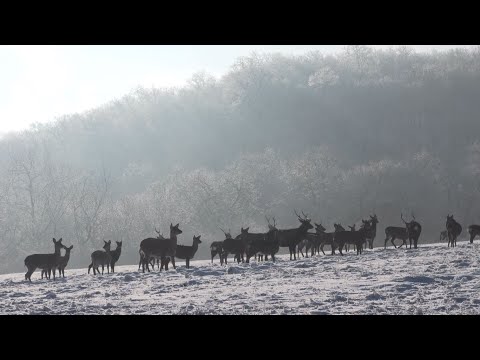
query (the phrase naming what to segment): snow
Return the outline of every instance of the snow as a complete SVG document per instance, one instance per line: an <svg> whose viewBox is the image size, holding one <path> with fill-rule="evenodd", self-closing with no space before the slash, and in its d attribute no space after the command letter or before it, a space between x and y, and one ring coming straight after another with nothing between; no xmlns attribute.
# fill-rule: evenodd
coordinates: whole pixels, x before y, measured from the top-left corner
<svg viewBox="0 0 480 360"><path fill-rule="evenodd" d="M191 261L191 269L186 269L183 262L177 262L177 270L170 267L168 272L156 270L148 274L137 270L138 265L117 266L115 274L87 275L87 268L66 270L65 277L55 280L41 280L39 270L32 275L32 283L26 282L23 273L0 275L0 314L480 314L480 243L457 242L457 248L447 248L446 243L422 245L417 249L378 248L366 251L360 256L351 251L343 256L319 255L294 261L289 261L289 255L279 255L276 263L253 261L249 264L236 264L231 257L227 266L221 266L217 257L212 265L208 260Z"/></svg>

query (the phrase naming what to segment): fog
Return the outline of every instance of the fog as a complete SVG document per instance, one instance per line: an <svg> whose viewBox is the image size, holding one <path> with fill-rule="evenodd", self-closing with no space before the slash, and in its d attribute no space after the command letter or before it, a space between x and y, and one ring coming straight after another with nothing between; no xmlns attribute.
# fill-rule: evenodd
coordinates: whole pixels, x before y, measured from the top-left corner
<svg viewBox="0 0 480 360"><path fill-rule="evenodd" d="M155 227L168 237L170 223L179 223L182 230L178 243L191 245L193 235L201 235L202 242L194 259L209 259L209 242L224 239L220 227L238 235L241 227L250 227L251 232L267 231L265 216L275 216L278 228L298 227L294 210L303 211L333 232L333 221L348 226L376 213L379 221L375 246L383 246L385 226L403 226L399 214L409 217L413 214L423 227L419 245L438 241L440 231L445 228L446 214L452 214L464 226L480 222L480 47L421 53L409 47L385 49L351 45L335 53L316 51L293 55L270 53L241 56L219 77L203 71L192 74L184 86L137 88L124 96L87 111L61 116L54 122L36 125L25 131L4 135L0 140L0 270L4 273L24 271L23 259L29 254L53 252L52 238L62 238L65 245L74 245L68 268L88 267L91 251L102 248L103 240L124 241L119 265L138 263L139 243L143 238L156 236Z"/></svg>

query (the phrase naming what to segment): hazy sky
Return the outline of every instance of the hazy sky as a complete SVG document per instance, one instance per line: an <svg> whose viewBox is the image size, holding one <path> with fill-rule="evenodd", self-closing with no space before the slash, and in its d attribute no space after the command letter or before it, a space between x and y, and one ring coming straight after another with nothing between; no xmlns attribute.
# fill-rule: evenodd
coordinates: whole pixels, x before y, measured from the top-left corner
<svg viewBox="0 0 480 360"><path fill-rule="evenodd" d="M217 77L225 73L237 57L248 55L253 51L261 52L278 52L294 54L301 54L311 50L319 50L330 53L341 50L344 45L227 45L111 46L107 45L85 46L72 45L66 46L15 46L1 45L0 53L0 133L28 128L31 123L53 121L57 116L84 111L124 95L138 86L156 87L182 86L195 72L203 70ZM412 45L417 51L438 50L469 46L443 45ZM371 45L375 47L388 48L392 45Z"/></svg>

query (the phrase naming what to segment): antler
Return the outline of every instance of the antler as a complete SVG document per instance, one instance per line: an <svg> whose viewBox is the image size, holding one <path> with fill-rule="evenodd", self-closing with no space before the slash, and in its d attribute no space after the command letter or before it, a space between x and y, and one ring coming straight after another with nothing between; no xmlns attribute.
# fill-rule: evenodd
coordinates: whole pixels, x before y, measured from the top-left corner
<svg viewBox="0 0 480 360"><path fill-rule="evenodd" d="M411 213L413 220L416 220L414 215L413 210Z"/></svg>
<svg viewBox="0 0 480 360"><path fill-rule="evenodd" d="M219 229L223 232L226 237L227 235L227 234L223 229L219 227Z"/></svg>
<svg viewBox="0 0 480 360"><path fill-rule="evenodd" d="M156 231L158 235L160 235L160 231L157 230L155 226L155 231Z"/></svg>
<svg viewBox="0 0 480 360"><path fill-rule="evenodd" d="M303 211L302 209L302 214L303 214L305 219L309 218L308 217L308 215L303 212Z"/></svg>
<svg viewBox="0 0 480 360"><path fill-rule="evenodd" d="M298 215L298 212L297 214L296 209L294 209L294 212L296 216L300 219L301 219L300 215Z"/></svg>
<svg viewBox="0 0 480 360"><path fill-rule="evenodd" d="M403 213L401 213L401 217L402 221L406 224L407 223L403 218Z"/></svg>

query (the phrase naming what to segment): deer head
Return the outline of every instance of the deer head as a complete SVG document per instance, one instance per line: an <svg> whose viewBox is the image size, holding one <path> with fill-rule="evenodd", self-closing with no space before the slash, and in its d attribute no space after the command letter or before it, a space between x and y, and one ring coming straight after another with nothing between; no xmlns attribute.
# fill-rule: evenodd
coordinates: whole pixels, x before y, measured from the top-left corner
<svg viewBox="0 0 480 360"><path fill-rule="evenodd" d="M201 235L197 236L199 237L193 236L193 243L199 244L201 243L200 239Z"/></svg>

